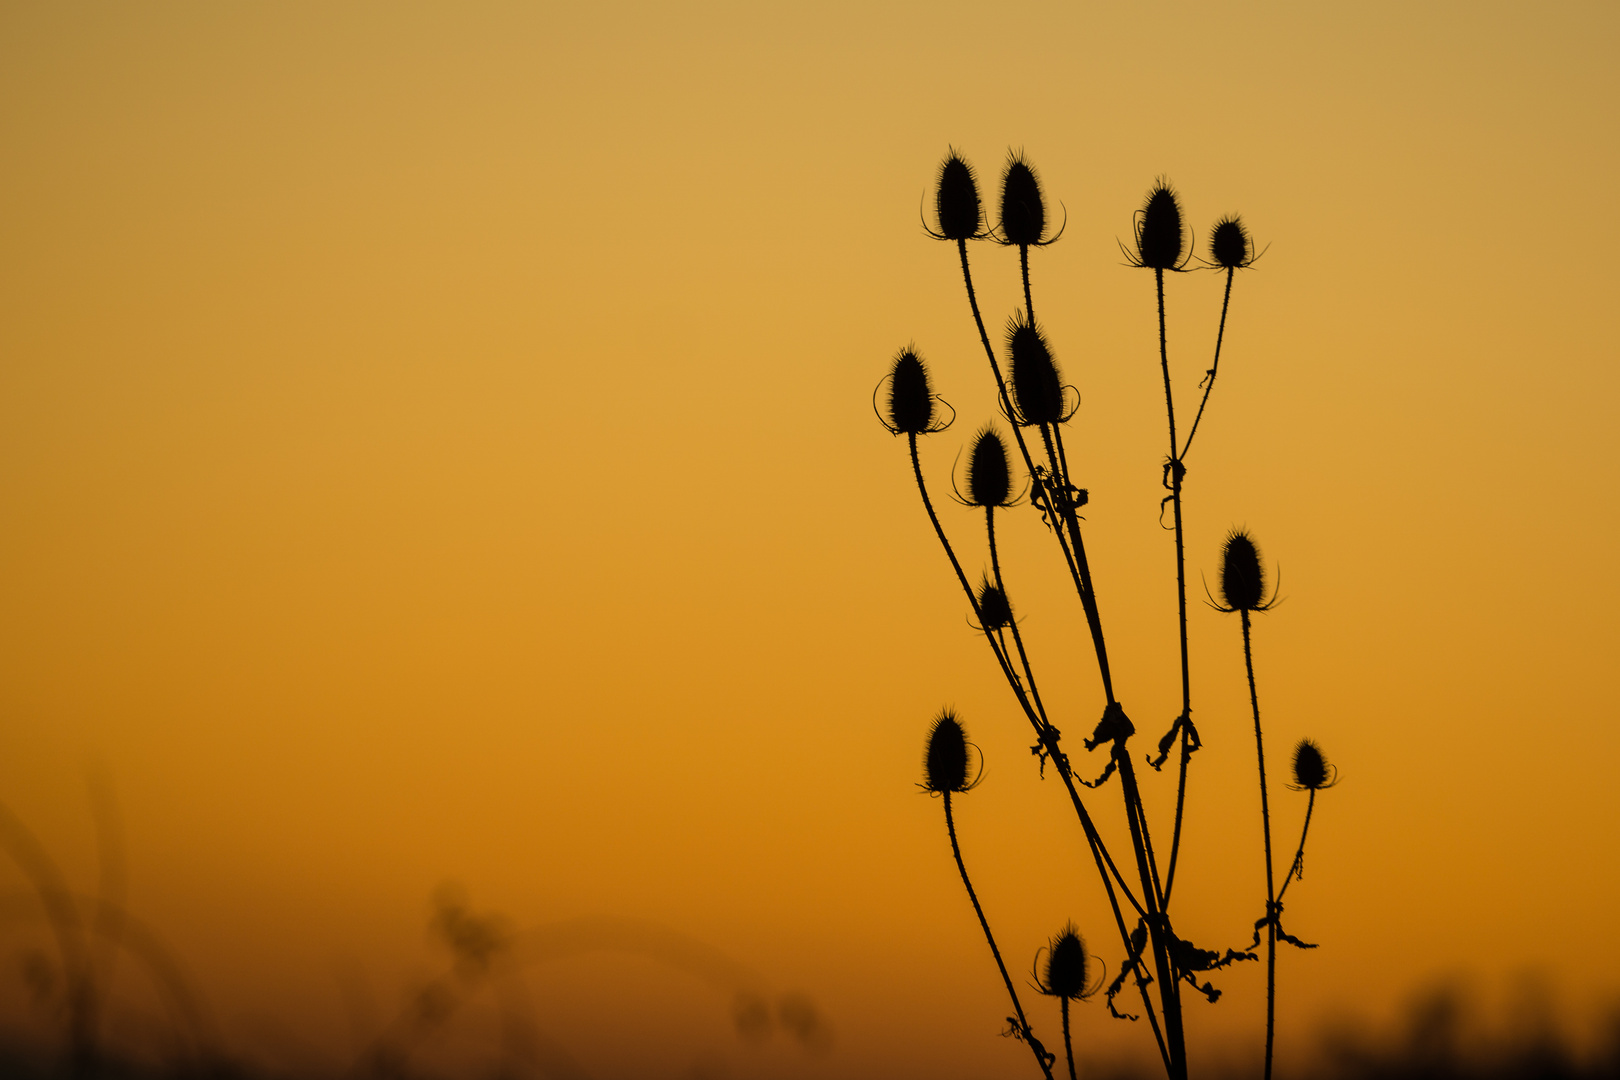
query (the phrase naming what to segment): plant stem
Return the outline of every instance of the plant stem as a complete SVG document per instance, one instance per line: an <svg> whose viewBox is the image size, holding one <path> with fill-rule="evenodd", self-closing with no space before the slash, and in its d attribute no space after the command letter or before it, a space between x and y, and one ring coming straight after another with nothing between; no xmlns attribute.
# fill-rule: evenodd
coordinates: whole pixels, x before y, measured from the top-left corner
<svg viewBox="0 0 1620 1080"><path fill-rule="evenodd" d="M1268 948L1267 965L1267 1011L1264 1080L1270 1080L1272 1073L1275 1019L1276 895L1274 886L1271 835L1262 734L1252 657L1250 613L1244 609L1241 613L1245 660L1255 727L1260 788L1265 858L1267 898L1266 919Z"/></svg>
<svg viewBox="0 0 1620 1080"><path fill-rule="evenodd" d="M1177 439L1170 373L1168 368L1166 319L1163 268L1155 268L1160 355L1166 402L1170 452L1167 470L1170 478L1174 523L1182 700L1180 741L1181 745L1175 813L1169 862L1165 882L1164 903L1167 908L1178 861L1183 821L1191 736L1186 724L1190 719L1190 670L1185 572L1185 550L1182 487L1185 469L1177 454Z"/></svg>
<svg viewBox="0 0 1620 1080"><path fill-rule="evenodd" d="M1062 521L1059 527L1067 527L1069 534L1068 550L1072 552L1072 569L1076 577L1076 583L1091 634L1106 701L1109 706L1116 704L1105 640L1094 590L1079 528L1076 510L1065 497L1062 501ZM1054 477L1062 484L1068 484L1068 478L1061 468L1061 434L1055 431L1055 425L1041 425L1041 431Z"/></svg>
<svg viewBox="0 0 1620 1080"><path fill-rule="evenodd" d="M1128 810L1147 909L1134 899L1114 864L1081 801L1050 724L1040 719L1019 687L1009 660L997 651L997 656L1039 737L1056 762L1098 864L1123 942L1129 950L1129 938L1107 870L1139 913L1148 922L1154 949L1166 1026L1162 1035L1145 986L1139 977L1138 986L1166 1068L1172 1080L1185 1080L1186 1066L1176 982L1171 971L1156 900L1154 876L1146 871L1139 813ZM1056 500L1061 519L1054 528L1086 614L1106 700L1110 706L1116 705L1103 632L1075 509L1066 497ZM1035 463L1014 413L1007 385L991 347L973 287L965 240L958 240L958 251L971 310L1002 404L1030 476L1035 476ZM1068 485L1060 434L1041 426L1054 484ZM1026 296L1026 313L1033 324L1032 303L1028 288L1027 251L1021 260ZM961 583L973 602L971 588L953 553L951 559ZM911 442L913 463L920 489L922 481L913 435ZM929 512L942 543L945 536L930 505ZM994 636L987 633L995 650Z"/></svg>
<svg viewBox="0 0 1620 1080"><path fill-rule="evenodd" d="M1077 1080L1077 1076L1072 1049L1070 1018L1070 1000L1064 996L1061 1000L1061 1012L1064 1043L1070 1080Z"/></svg>
<svg viewBox="0 0 1620 1080"><path fill-rule="evenodd" d="M1121 739L1115 743L1113 752L1118 763L1126 813L1148 913L1146 920L1154 955L1155 973L1160 985L1160 997L1168 1056L1168 1070L1171 1080L1185 1080L1187 1073L1183 1027L1179 999L1179 983L1169 953L1168 922L1160 905L1156 871L1152 867L1151 848L1144 815L1129 752Z"/></svg>
<svg viewBox="0 0 1620 1080"><path fill-rule="evenodd" d="M1219 359L1235 269L1230 267L1227 270L1227 278L1220 321L1212 366L1207 373L1207 380L1204 384L1204 394L1201 400L1198 412L1179 456L1183 461L1189 450L1213 387L1217 372Z"/></svg>
<svg viewBox="0 0 1620 1080"><path fill-rule="evenodd" d="M1301 836L1294 860L1290 865L1290 872L1277 896L1276 901L1280 906L1290 885L1295 878L1302 877L1302 867L1303 853L1314 806L1316 790L1312 788L1309 792L1308 803Z"/></svg>
<svg viewBox="0 0 1620 1080"><path fill-rule="evenodd" d="M947 790L943 794L946 822L954 856L963 882L978 918L1011 1000L1016 1015L1020 1038L1029 1046L1047 1080L1053 1080L1049 1065L1027 1022L1016 992L970 880L962 857L954 825L951 802L951 792Z"/></svg>
<svg viewBox="0 0 1620 1080"><path fill-rule="evenodd" d="M1043 723L1050 725L1034 677L1021 636L1017 621L1015 617L1010 622L1013 638L1032 699ZM994 525L994 507L986 506L985 510L988 540L992 569L996 585L1010 606L1002 576Z"/></svg>
<svg viewBox="0 0 1620 1080"><path fill-rule="evenodd" d="M982 345L996 382L1004 413L1012 427L1017 444L1030 474L1034 474L1034 463L1019 425L1012 419L1015 415L1006 383L990 342L976 298L976 293L973 285L965 240L958 239L958 251L970 307Z"/></svg>
<svg viewBox="0 0 1620 1080"><path fill-rule="evenodd" d="M1030 282L1028 252L1028 245L1019 245L1022 281L1026 306L1026 316L1029 323L1033 328L1035 322L1034 318Z"/></svg>

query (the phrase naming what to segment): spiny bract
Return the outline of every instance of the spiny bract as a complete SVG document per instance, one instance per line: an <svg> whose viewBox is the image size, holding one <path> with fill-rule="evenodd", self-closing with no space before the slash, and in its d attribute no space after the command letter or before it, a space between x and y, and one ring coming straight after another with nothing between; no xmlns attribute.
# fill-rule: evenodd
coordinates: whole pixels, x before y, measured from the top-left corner
<svg viewBox="0 0 1620 1080"><path fill-rule="evenodd" d="M981 583L977 598L981 624L984 629L995 630L1008 626L1012 621L1012 614L1009 602L1004 592L985 578Z"/></svg>
<svg viewBox="0 0 1620 1080"><path fill-rule="evenodd" d="M1234 611L1256 611L1262 609L1265 583L1259 552L1252 538L1244 530L1234 530L1226 539L1223 549L1223 561L1220 584L1224 602L1227 608Z"/></svg>
<svg viewBox="0 0 1620 1080"><path fill-rule="evenodd" d="M1302 789L1313 791L1319 790L1328 785L1329 775L1329 767L1319 747L1311 739L1304 739L1296 746L1293 758L1293 770L1296 786Z"/></svg>
<svg viewBox="0 0 1620 1080"><path fill-rule="evenodd" d="M1011 245L1041 245L1045 228L1044 201L1038 177L1033 168L1020 153L1011 153L1008 161L1002 187L1000 227L1003 241Z"/></svg>
<svg viewBox="0 0 1620 1080"><path fill-rule="evenodd" d="M1218 221L1211 235L1210 248L1211 258L1216 265L1229 269L1244 268L1254 261L1252 243L1239 216L1231 215L1222 218Z"/></svg>
<svg viewBox="0 0 1620 1080"><path fill-rule="evenodd" d="M923 786L925 790L938 793L950 792L959 793L967 791L971 785L968 778L968 746L965 730L951 711L946 709L934 722L929 734L924 762L925 780Z"/></svg>
<svg viewBox="0 0 1620 1080"><path fill-rule="evenodd" d="M1073 925L1069 923L1050 943L1047 954L1043 992L1049 995L1070 1000L1080 999L1087 996L1091 962L1083 941Z"/></svg>
<svg viewBox="0 0 1620 1080"><path fill-rule="evenodd" d="M1018 422L1026 426L1061 422L1063 418L1063 391L1061 377L1046 341L1038 327L1025 321L1020 313L1009 324L1007 334L1012 395Z"/></svg>
<svg viewBox="0 0 1620 1080"><path fill-rule="evenodd" d="M1164 179L1157 181L1150 192L1139 220L1137 232L1137 262L1144 267L1165 270L1176 270L1182 262L1185 243L1182 215L1175 193Z"/></svg>
<svg viewBox="0 0 1620 1080"><path fill-rule="evenodd" d="M889 425L895 432L916 434L929 432L932 424L934 411L933 398L925 365L912 346L907 346L896 355L891 371L889 393Z"/></svg>
<svg viewBox="0 0 1620 1080"><path fill-rule="evenodd" d="M971 448L967 470L967 501L972 505L982 507L1005 507L1008 503L1011 487L1010 467L1007 450L1001 436L991 427L987 425L976 434Z"/></svg>
<svg viewBox="0 0 1620 1080"><path fill-rule="evenodd" d="M983 212L972 168L952 147L940 167L936 190L936 210L940 237L949 240L976 239L982 237Z"/></svg>

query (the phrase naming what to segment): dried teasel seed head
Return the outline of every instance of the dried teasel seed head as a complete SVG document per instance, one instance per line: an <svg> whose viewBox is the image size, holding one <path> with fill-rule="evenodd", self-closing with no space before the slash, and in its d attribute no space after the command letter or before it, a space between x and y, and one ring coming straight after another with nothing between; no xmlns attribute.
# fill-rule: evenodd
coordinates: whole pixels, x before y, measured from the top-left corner
<svg viewBox="0 0 1620 1080"><path fill-rule="evenodd" d="M1293 759L1293 770L1296 787L1306 790L1316 791L1330 785L1330 769L1318 745L1311 739L1302 739L1295 749Z"/></svg>
<svg viewBox="0 0 1620 1080"><path fill-rule="evenodd" d="M982 580L977 599L981 624L985 630L999 630L1011 624L1013 617L1009 601L1002 589L991 583L987 577Z"/></svg>
<svg viewBox="0 0 1620 1080"><path fill-rule="evenodd" d="M969 504L981 507L1002 507L1008 505L1011 488L1011 473L1007 449L1000 435L987 424L975 437L971 448L967 470L967 500Z"/></svg>
<svg viewBox="0 0 1620 1080"><path fill-rule="evenodd" d="M1225 606L1232 611L1257 611L1263 608L1265 580L1259 552L1252 538L1244 530L1234 530L1227 538L1223 547L1223 560L1220 585Z"/></svg>
<svg viewBox="0 0 1620 1080"><path fill-rule="evenodd" d="M912 346L901 349L894 359L889 381L888 420L891 429L901 433L925 433L931 430L934 416L934 401L925 365Z"/></svg>
<svg viewBox="0 0 1620 1080"><path fill-rule="evenodd" d="M936 211L940 237L949 240L979 239L983 236L983 211L972 168L952 147L940 167L936 191Z"/></svg>
<svg viewBox="0 0 1620 1080"><path fill-rule="evenodd" d="M1061 422L1064 417L1063 388L1059 371L1044 337L1038 327L1025 321L1020 313L1009 324L1007 333L1011 389L1018 422L1026 426Z"/></svg>
<svg viewBox="0 0 1620 1080"><path fill-rule="evenodd" d="M968 744L965 730L950 709L945 709L935 720L929 734L924 761L924 790L937 793L963 793L972 786L968 776Z"/></svg>
<svg viewBox="0 0 1620 1080"><path fill-rule="evenodd" d="M1091 958L1073 923L1066 925L1059 934L1049 942L1042 991L1048 995L1071 1000L1081 999L1087 995L1090 978Z"/></svg>
<svg viewBox="0 0 1620 1080"><path fill-rule="evenodd" d="M1033 168L1020 153L1010 153L1003 180L1000 213L1000 229L1004 243L1012 245L1041 245L1045 228L1044 201L1038 177Z"/></svg>
<svg viewBox="0 0 1620 1080"><path fill-rule="evenodd" d="M1211 235L1210 252L1212 261L1221 268L1234 269L1246 267L1254 261L1252 242L1239 216L1231 215L1219 219Z"/></svg>
<svg viewBox="0 0 1620 1080"><path fill-rule="evenodd" d="M1153 187L1142 210L1137 230L1137 262L1143 267L1165 270L1176 270L1183 261L1185 238L1182 215L1175 192L1162 177Z"/></svg>

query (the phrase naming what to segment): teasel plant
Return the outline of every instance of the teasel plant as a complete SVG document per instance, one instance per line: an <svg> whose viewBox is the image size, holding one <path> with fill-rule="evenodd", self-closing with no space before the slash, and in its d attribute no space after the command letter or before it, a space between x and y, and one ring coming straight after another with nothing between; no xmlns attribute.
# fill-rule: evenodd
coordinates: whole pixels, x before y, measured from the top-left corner
<svg viewBox="0 0 1620 1080"><path fill-rule="evenodd" d="M1297 787L1310 793L1299 845L1280 892L1274 878L1272 835L1263 735L1253 659L1252 616L1272 609L1279 599L1275 590L1267 597L1265 572L1257 544L1247 532L1238 528L1229 534L1223 546L1218 611L1240 614L1245 664L1255 734L1265 863L1266 895L1265 913L1255 923L1251 951L1259 946L1261 929L1266 935L1267 1000L1264 1078L1271 1080L1274 1055L1276 984L1276 944L1279 939L1304 950L1318 947L1287 933L1282 926L1282 898L1288 884L1303 872L1304 848L1317 791L1336 783L1336 777L1315 743L1304 739L1296 748L1292 765Z"/></svg>
<svg viewBox="0 0 1620 1080"><path fill-rule="evenodd" d="M1211 232L1210 257L1203 265L1225 270L1225 289L1212 360L1198 387L1204 392L1184 442L1178 440L1166 321L1165 274L1186 271L1192 258L1192 245L1175 190L1163 177L1154 183L1135 221L1133 249L1120 245L1130 266L1153 270L1157 305L1159 356L1165 396L1169 452L1163 464L1161 483L1169 492L1160 505L1171 504L1175 551L1182 709L1159 744L1159 754L1149 762L1158 771L1179 742L1179 762L1175 813L1165 885L1166 901L1172 893L1179 856L1189 762L1202 743L1193 720L1187 598L1183 491L1187 470L1186 461L1215 383L1236 271L1251 266L1256 257L1253 244L1239 216L1222 217Z"/></svg>
<svg viewBox="0 0 1620 1080"><path fill-rule="evenodd" d="M1186 803L1188 759L1203 744L1193 723L1188 650L1185 545L1181 494L1186 458L1213 389L1236 271L1254 263L1254 245L1238 217L1218 221L1203 265L1225 271L1225 295L1211 364L1200 387L1204 395L1184 441L1177 438L1164 311L1164 275L1190 269L1193 259L1177 196L1165 180L1155 184L1137 222L1129 263L1154 270L1159 314L1159 352L1165 387L1170 450L1162 476L1174 517L1181 668L1181 712L1148 762L1157 772L1180 740L1180 763L1168 858L1163 874L1128 741L1136 732L1115 689L1101 610L1081 527L1089 493L1075 482L1064 434L1079 405L1079 393L1065 382L1050 341L1034 310L1029 251L1055 242L1039 175L1023 153L1010 153L1002 178L998 222L990 224L972 167L952 148L940 166L928 234L955 247L973 323L994 384L998 411L1011 439L991 423L973 436L961 482L952 481L957 501L982 513L988 565L975 584L939 516L922 467L918 438L944 431L956 414L935 394L925 361L914 344L900 349L874 395L874 408L890 432L906 436L914 481L931 524L993 659L1031 729L1042 777L1050 764L1069 797L1099 877L1125 957L1105 994L1110 1015L1124 1019L1146 1018L1168 1077L1181 1080L1188 1070L1180 987L1184 981L1213 1003L1222 993L1199 975L1245 960L1257 960L1258 932L1250 949L1206 950L1176 935L1169 910ZM1105 764L1094 780L1078 775L1040 689L1001 557L997 519L1027 501L1038 513L1054 542L1085 616L1103 701L1102 716L1083 743L1087 753L1106 748ZM1000 355L991 340L975 286L968 244L985 240L1018 249L1022 304L1007 321ZM1115 778L1131 851L1116 859L1096 827L1089 794ZM1132 984L1141 1000L1141 1013L1122 1012L1116 999ZM1027 1024L1012 1022L1016 1033L1027 1034ZM1071 1047L1064 1004L1066 1049ZM1268 906L1277 900L1268 886Z"/></svg>
<svg viewBox="0 0 1620 1080"><path fill-rule="evenodd" d="M1051 1069L1055 1057L1047 1052L1031 1028L966 868L957 835L952 808L952 794L966 794L977 785L982 768L976 771L970 768L970 746L964 728L951 710L945 709L935 720L930 729L924 756L924 781L920 786L925 792L942 797L946 824L956 865L1010 999L1015 1014L1008 1018L1010 1032L1029 1047L1047 1080L1053 1080Z"/></svg>
<svg viewBox="0 0 1620 1080"><path fill-rule="evenodd" d="M1044 972L1035 971L1034 978L1037 989L1041 994L1059 999L1066 1060L1070 1079L1077 1080L1071 1032L1070 1009L1072 1002L1089 1000L1100 989L1104 975L1100 971L1094 981L1090 978L1095 962L1074 925L1069 922L1041 951L1045 952ZM1038 951L1035 964L1037 969L1042 967Z"/></svg>

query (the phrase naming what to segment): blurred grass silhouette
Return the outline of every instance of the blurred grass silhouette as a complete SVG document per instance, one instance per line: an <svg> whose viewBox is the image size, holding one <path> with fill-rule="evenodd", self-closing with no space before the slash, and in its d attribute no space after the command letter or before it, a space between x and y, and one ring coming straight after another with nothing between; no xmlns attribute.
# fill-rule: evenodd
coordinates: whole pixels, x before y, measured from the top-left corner
<svg viewBox="0 0 1620 1080"><path fill-rule="evenodd" d="M461 887L444 885L432 896L427 932L443 960L438 974L409 986L386 1023L369 1022L349 993L352 1026L363 1030L363 1049L350 1059L294 1066L267 1064L223 1039L203 993L158 932L124 908L123 844L110 785L93 783L101 867L98 895L77 894L26 824L0 804L0 847L31 881L33 891L0 896L0 954L13 961L0 969L0 1076L16 1080L305 1077L401 1080L450 1075L583 1079L601 1074L583 1065L593 1047L576 1034L565 1039L549 1029L532 998L524 975L549 964L592 955L638 957L710 990L714 1030L755 1047L775 1038L813 1059L828 1052L835 1036L824 1011L804 992L775 990L768 979L713 946L655 921L603 917L566 919L520 929L502 914L474 910ZM470 1017L493 1012L495 1022L470 1055L464 1049ZM446 1067L443 1052L453 1037L468 1063Z"/></svg>

